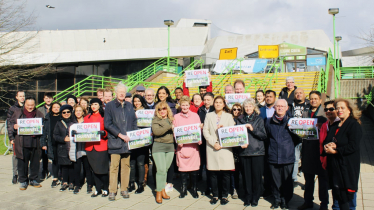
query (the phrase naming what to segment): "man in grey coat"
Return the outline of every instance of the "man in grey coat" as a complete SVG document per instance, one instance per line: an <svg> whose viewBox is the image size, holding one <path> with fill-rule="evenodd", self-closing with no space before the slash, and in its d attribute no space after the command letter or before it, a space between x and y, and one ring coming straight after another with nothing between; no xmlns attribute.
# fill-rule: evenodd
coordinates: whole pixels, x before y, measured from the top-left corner
<svg viewBox="0 0 374 210"><path fill-rule="evenodd" d="M121 82L115 87L116 99L110 102L106 106L104 120L105 129L108 131L108 152L111 157L109 188L109 200L111 201L115 200L116 192L117 194L119 164L121 164L121 195L125 198L129 198L129 194L127 189L129 181L130 169L130 151L128 148L128 143L130 139L126 132L130 131L137 130L137 122L134 109L131 103L125 101L127 89L125 85Z"/></svg>

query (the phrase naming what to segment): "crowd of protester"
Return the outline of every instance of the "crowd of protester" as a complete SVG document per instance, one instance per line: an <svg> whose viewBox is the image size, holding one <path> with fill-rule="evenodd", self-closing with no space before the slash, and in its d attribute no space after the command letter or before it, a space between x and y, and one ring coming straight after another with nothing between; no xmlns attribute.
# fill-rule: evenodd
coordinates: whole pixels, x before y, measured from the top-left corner
<svg viewBox="0 0 374 210"><path fill-rule="evenodd" d="M330 189L333 196L333 209L355 209L360 167L360 142L362 135L358 110L348 101L344 99L322 102L322 94L317 91L310 91L307 100L303 89L295 87L294 77L287 77L285 86L278 95L274 90L257 90L254 99L250 98L229 108L224 97L212 94L213 86L199 86L199 94L190 95L186 84L174 90L175 99L173 99L169 89L163 85L156 91L138 86L132 95L124 84L120 83L113 89L97 89L97 97L76 97L72 95L67 96L65 101L53 102L53 96L50 92L44 95L44 104L37 109L34 97L25 97L25 91L17 91L16 102L9 110L7 116L9 139L14 151L13 160L13 184L19 183L21 190L25 190L30 186L41 188L40 181L52 176L52 188L60 187L61 192L68 190L77 195L85 184L89 194L93 197L102 196L112 201L116 199L118 188L123 198L129 198L132 191L141 195L147 183L151 163L153 177L155 181L155 201L160 204L171 197L166 194L173 189L175 175L181 178L180 198L184 198L190 192L193 198L199 198L197 184L206 173L206 189L200 189L202 195L211 196L210 203L215 205L219 200L222 206L230 202L228 198L238 199L239 188L243 188L244 194L240 196L244 202L244 206L257 207L260 197L274 196L271 209L286 209L293 196L294 188L300 184L297 179L303 174L305 179L304 192L304 203L297 209L302 210L312 208L315 182L318 176L318 192L321 210L328 209ZM151 124L153 139L153 145L132 150L128 148L129 137L126 132L138 130L136 110L155 109L155 114ZM248 144L237 147L223 147L219 144L217 129L235 125L245 125L248 136ZM319 139L303 139L290 130L289 118L316 118L319 132ZM69 138L77 133L69 129L74 123L100 123L100 142L74 142ZM188 144L176 144L173 133L173 128L191 124L200 124L202 136L198 143ZM43 118L43 135L18 135L17 119ZM237 79L233 85L224 86L225 94L236 94L245 93L245 82ZM47 169L50 160L52 170ZM41 161L42 167L41 177L39 171ZM239 184L241 178L243 185Z"/></svg>

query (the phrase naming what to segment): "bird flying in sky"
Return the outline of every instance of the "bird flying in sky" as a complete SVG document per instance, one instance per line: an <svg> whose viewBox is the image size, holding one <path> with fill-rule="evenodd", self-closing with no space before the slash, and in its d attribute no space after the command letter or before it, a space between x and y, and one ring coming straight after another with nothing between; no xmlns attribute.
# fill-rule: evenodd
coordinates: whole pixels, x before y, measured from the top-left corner
<svg viewBox="0 0 374 210"><path fill-rule="evenodd" d="M48 8L55 8L55 7L48 5L45 6Z"/></svg>

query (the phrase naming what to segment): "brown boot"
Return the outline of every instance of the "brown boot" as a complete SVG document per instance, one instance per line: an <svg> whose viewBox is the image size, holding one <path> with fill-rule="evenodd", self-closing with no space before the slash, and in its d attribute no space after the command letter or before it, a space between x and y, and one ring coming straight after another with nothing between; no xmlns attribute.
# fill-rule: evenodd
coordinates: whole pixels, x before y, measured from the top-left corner
<svg viewBox="0 0 374 210"><path fill-rule="evenodd" d="M145 169L145 173L143 185L145 187L147 184L148 170L149 172L148 164L146 164L144 165Z"/></svg>
<svg viewBox="0 0 374 210"><path fill-rule="evenodd" d="M158 204L162 204L162 192L160 191L156 191L156 201Z"/></svg>
<svg viewBox="0 0 374 210"><path fill-rule="evenodd" d="M169 200L170 198L171 197L166 194L165 189L162 189L161 194L162 192L162 198L166 200Z"/></svg>

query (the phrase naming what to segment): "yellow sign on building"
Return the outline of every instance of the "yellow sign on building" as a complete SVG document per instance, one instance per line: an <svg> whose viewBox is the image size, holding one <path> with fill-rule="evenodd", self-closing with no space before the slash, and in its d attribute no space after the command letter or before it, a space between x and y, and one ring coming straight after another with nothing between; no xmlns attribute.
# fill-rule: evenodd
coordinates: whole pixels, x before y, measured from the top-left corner
<svg viewBox="0 0 374 210"><path fill-rule="evenodd" d="M277 58L279 55L279 46L277 45L259 45L258 48L259 58Z"/></svg>
<svg viewBox="0 0 374 210"><path fill-rule="evenodd" d="M233 60L237 58L237 49L239 48L225 48L220 50L219 60Z"/></svg>

